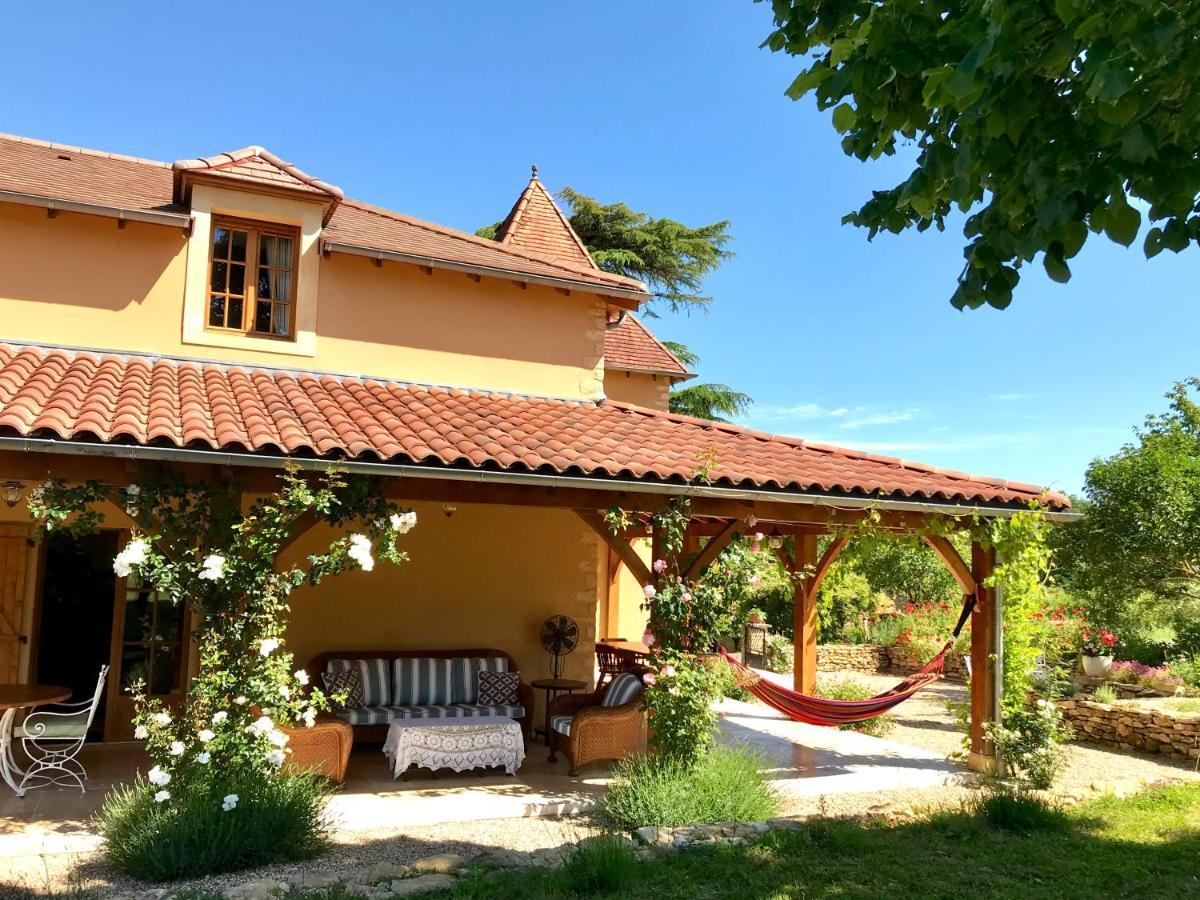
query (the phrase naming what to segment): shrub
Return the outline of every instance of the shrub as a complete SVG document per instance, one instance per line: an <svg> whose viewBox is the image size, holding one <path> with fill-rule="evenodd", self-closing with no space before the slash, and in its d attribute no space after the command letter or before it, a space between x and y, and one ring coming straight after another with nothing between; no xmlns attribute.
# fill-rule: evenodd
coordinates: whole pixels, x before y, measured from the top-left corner
<svg viewBox="0 0 1200 900"><path fill-rule="evenodd" d="M1187 684L1174 666L1151 666L1132 660L1120 660L1113 663L1107 679L1113 682L1133 685L1166 694L1172 694L1187 688Z"/></svg>
<svg viewBox="0 0 1200 900"><path fill-rule="evenodd" d="M285 777L253 775L194 784L187 792L180 791L172 803L154 802L155 787L139 777L132 786L120 786L110 792L97 816L99 829L107 843L106 852L110 864L140 879L165 881L248 868L276 862L308 859L321 853L327 847L329 830L324 808L332 789L327 780L307 773Z"/></svg>
<svg viewBox="0 0 1200 900"><path fill-rule="evenodd" d="M627 840L615 835L604 835L580 842L570 850L560 871L560 876L564 885L571 893L580 895L601 894L618 894L626 890L636 879L638 866Z"/></svg>
<svg viewBox="0 0 1200 900"><path fill-rule="evenodd" d="M701 759L712 743L718 716L711 706L720 695L721 679L717 667L704 659L677 653L667 653L656 656L657 671L646 675L646 702L652 712L653 720L650 741L653 751L686 767Z"/></svg>
<svg viewBox="0 0 1200 900"><path fill-rule="evenodd" d="M708 753L692 767L683 766L678 761L658 756L633 756L618 764L613 782L603 802L602 813L608 823L625 831L647 825L676 826L697 823L764 820L775 814L777 803L775 792L763 772L764 759L747 749L720 747Z"/></svg>
<svg viewBox="0 0 1200 900"><path fill-rule="evenodd" d="M1170 673L1186 684L1191 690L1200 690L1200 655L1191 657L1182 657L1172 661L1169 665Z"/></svg>
<svg viewBox="0 0 1200 900"><path fill-rule="evenodd" d="M794 667L794 649L791 642L779 635L768 635L766 658L767 668L773 672L786 674L792 672Z"/></svg>
<svg viewBox="0 0 1200 900"><path fill-rule="evenodd" d="M839 700L863 700L873 696L873 692L862 685L850 679L835 679L818 686L816 694L825 698ZM891 731L895 725L895 717L886 714L859 722L839 726L839 730L851 730L878 737L882 737Z"/></svg>
<svg viewBox="0 0 1200 900"><path fill-rule="evenodd" d="M992 724L985 726L989 737L994 743L1008 771L1022 787L1048 789L1061 770L1065 762L1061 744L1071 736L1070 730L1063 720L1061 713L1053 703L1040 698L1035 705L1006 713L1003 723L998 727Z"/></svg>
<svg viewBox="0 0 1200 900"><path fill-rule="evenodd" d="M1093 702L1102 704L1111 705L1116 703L1119 698L1114 688L1108 684L1100 684L1094 691L1091 698Z"/></svg>
<svg viewBox="0 0 1200 900"><path fill-rule="evenodd" d="M1058 805L1030 792L995 789L988 791L968 806L971 811L985 819L988 823L1003 830L1023 834L1029 834L1038 832L1069 831L1072 827L1071 820Z"/></svg>

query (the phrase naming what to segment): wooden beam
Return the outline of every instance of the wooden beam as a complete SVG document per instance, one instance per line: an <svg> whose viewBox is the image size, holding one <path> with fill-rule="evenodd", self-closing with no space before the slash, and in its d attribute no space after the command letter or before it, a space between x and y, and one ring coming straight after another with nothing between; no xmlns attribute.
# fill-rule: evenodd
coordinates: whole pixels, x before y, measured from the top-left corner
<svg viewBox="0 0 1200 900"><path fill-rule="evenodd" d="M995 570L995 549L986 549L976 542L972 546L972 574L977 587L977 601L971 615L971 642L970 649L971 669L970 692L970 750L968 762L971 769L988 774L996 774L997 764L994 746L986 737L985 724L996 721L997 713L996 703L997 667L995 652L997 632L998 611L995 607L996 595L994 589L982 586Z"/></svg>
<svg viewBox="0 0 1200 900"><path fill-rule="evenodd" d="M309 511L302 514L293 524L291 533L280 545L276 557L277 559L302 536L313 529L320 521L315 513Z"/></svg>
<svg viewBox="0 0 1200 900"><path fill-rule="evenodd" d="M816 687L817 657L817 611L816 594L811 585L811 577L804 574L818 565L817 535L802 535L795 539L795 556L792 562L792 570L794 577L794 690L811 695Z"/></svg>
<svg viewBox="0 0 1200 900"><path fill-rule="evenodd" d="M692 560L681 576L686 580L694 580L702 576L707 569L718 557L730 543L735 535L744 525L743 521L734 519L728 522L720 532L709 539L707 543Z"/></svg>
<svg viewBox="0 0 1200 900"><path fill-rule="evenodd" d="M945 536L925 534L921 537L949 570L965 594L973 594L976 590L976 580L972 574L971 568L962 558L955 547Z"/></svg>
<svg viewBox="0 0 1200 900"><path fill-rule="evenodd" d="M586 509L576 509L575 513L601 537L609 548L616 554L643 586L654 584L655 578L650 569L630 544L610 532L602 514L596 510Z"/></svg>
<svg viewBox="0 0 1200 900"><path fill-rule="evenodd" d="M833 564L837 559L848 542L849 538L847 535L838 535L833 537L816 565L810 580L809 591L815 595L818 591L823 580Z"/></svg>

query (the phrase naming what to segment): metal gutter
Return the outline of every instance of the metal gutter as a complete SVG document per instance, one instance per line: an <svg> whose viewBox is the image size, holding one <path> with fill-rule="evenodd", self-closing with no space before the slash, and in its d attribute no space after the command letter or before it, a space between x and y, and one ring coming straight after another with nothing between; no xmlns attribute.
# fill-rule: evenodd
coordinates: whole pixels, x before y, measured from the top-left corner
<svg viewBox="0 0 1200 900"><path fill-rule="evenodd" d="M1022 510L1011 507L848 497L828 494L775 492L762 490L648 482L629 480L497 471L436 468L407 464L278 456L139 445L106 444L8 436L0 436L0 450L128 459L143 459L200 464L278 469L289 463L307 471L324 471L332 464L352 473L485 484L498 484L577 489L762 502L776 502L841 509L877 509L890 511L997 517L1009 516ZM1047 519L1058 522L1080 519L1080 513L1047 512Z"/></svg>
<svg viewBox="0 0 1200 900"><path fill-rule="evenodd" d="M191 215L186 214L152 211L110 206L52 198L20 192L0 190L0 202L5 202L47 209L52 212L60 211L107 217L122 221L132 221L178 227L189 233L193 223Z"/></svg>
<svg viewBox="0 0 1200 900"><path fill-rule="evenodd" d="M650 298L647 293L632 289L563 277L536 275L521 271L488 266L456 262L439 258L379 249L327 240L321 242L325 253L335 252L377 260L384 260L485 276L502 278L625 299L642 303Z"/></svg>

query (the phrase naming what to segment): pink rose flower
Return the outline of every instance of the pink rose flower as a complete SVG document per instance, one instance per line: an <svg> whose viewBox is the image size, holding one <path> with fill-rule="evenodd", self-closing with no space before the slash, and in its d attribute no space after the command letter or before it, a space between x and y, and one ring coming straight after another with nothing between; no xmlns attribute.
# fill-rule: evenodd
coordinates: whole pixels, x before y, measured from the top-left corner
<svg viewBox="0 0 1200 900"><path fill-rule="evenodd" d="M644 595L646 599L653 599L656 595L657 592L654 586L649 584L644 586L643 591Z"/></svg>
<svg viewBox="0 0 1200 900"><path fill-rule="evenodd" d="M688 591L684 591L681 596L684 601L690 603L693 598L692 594Z"/></svg>
<svg viewBox="0 0 1200 900"><path fill-rule="evenodd" d="M658 574L662 574L667 569L667 563L665 559L656 559L653 563L653 571Z"/></svg>
<svg viewBox="0 0 1200 900"><path fill-rule="evenodd" d="M644 684L648 686L652 686L657 683L657 679L653 672L648 672L643 675L643 680Z"/></svg>
<svg viewBox="0 0 1200 900"><path fill-rule="evenodd" d="M654 646L655 642L655 635L648 629L643 632L642 641L648 648Z"/></svg>
<svg viewBox="0 0 1200 900"><path fill-rule="evenodd" d="M754 575L749 578L749 582L750 586L757 586L760 582L760 576Z"/></svg>
<svg viewBox="0 0 1200 900"><path fill-rule="evenodd" d="M665 665L661 671L664 677L672 677L676 674L676 670L670 665Z"/></svg>

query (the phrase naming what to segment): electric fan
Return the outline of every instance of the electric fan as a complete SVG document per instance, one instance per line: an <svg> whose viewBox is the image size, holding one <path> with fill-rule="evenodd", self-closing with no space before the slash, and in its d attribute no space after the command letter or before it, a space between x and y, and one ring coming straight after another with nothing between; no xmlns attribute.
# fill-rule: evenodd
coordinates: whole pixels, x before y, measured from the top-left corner
<svg viewBox="0 0 1200 900"><path fill-rule="evenodd" d="M577 623L567 616L555 615L544 621L540 631L540 640L543 647L550 656L552 677L557 680L561 677L564 657L575 649L578 643L579 631Z"/></svg>

